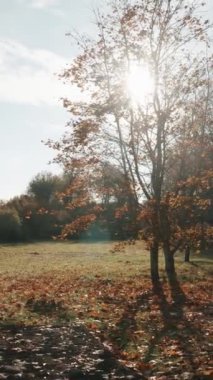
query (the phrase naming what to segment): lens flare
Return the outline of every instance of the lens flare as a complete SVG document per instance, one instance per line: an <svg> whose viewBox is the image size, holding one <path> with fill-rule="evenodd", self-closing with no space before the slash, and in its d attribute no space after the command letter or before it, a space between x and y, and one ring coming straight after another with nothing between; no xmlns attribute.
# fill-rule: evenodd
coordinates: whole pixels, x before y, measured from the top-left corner
<svg viewBox="0 0 213 380"><path fill-rule="evenodd" d="M149 67L137 65L132 65L127 76L126 81L126 87L129 95L132 101L137 104L142 104L146 103L146 102L153 93L154 89L154 81L148 68Z"/></svg>

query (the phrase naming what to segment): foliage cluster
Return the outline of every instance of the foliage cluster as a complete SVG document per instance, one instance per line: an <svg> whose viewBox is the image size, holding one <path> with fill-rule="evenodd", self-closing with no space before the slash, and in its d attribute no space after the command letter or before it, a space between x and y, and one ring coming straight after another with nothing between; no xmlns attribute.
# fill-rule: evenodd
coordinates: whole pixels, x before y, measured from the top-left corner
<svg viewBox="0 0 213 380"><path fill-rule="evenodd" d="M49 173L40 173L30 182L27 194L15 197L7 202L1 204L1 208L0 213L1 217L0 232L0 238L1 242L22 241L45 239L50 239L52 234L56 231L56 225L57 217L49 211L54 209L60 211L60 209L55 198L55 194L62 184L63 179L58 176L55 176Z"/></svg>
<svg viewBox="0 0 213 380"><path fill-rule="evenodd" d="M102 198L99 202L90 199L85 196L79 204L79 199L86 191L81 182L81 187L79 188L79 177L71 172L60 175L54 175L50 173L40 173L33 178L28 187L27 194L15 197L7 202L1 203L0 210L0 242L9 242L45 240L55 239L61 235L62 229L68 230L66 238L70 239L103 240L123 240L133 236L134 232L131 226L131 218L125 210L126 196L123 186L123 178L121 172L112 166L108 166L104 168L101 182L104 182L108 192L113 192L113 189L117 189L117 193L112 198L109 193L102 194ZM97 213L104 209L104 212L91 224L91 218L85 218L91 211ZM123 206L122 217L120 213ZM90 227L87 231L89 221ZM76 227L78 221L79 228ZM65 237L65 232L63 232L63 237Z"/></svg>

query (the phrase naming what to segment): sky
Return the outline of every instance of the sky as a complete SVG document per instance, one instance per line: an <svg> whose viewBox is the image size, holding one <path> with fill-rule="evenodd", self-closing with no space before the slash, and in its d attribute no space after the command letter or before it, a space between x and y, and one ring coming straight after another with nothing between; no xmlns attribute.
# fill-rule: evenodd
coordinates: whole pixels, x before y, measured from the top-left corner
<svg viewBox="0 0 213 380"><path fill-rule="evenodd" d="M52 139L57 141L65 131L65 124L69 120L69 116L63 108L60 98L64 96L74 97L79 95L71 92L70 87L66 86L59 80L57 75L70 63L77 53L77 49L65 35L74 29L84 33L95 34L93 10L97 5L103 8L107 1L103 0L0 0L0 173L1 177L0 188L0 199L6 200L26 192L28 184L35 175L42 171L50 171L57 174L62 170L55 165L47 163L53 159L55 153L43 144L42 140ZM206 18L212 18L213 7L212 0L208 0L206 11Z"/></svg>
<svg viewBox="0 0 213 380"><path fill-rule="evenodd" d="M94 33L94 22L93 9L103 2L100 0L0 0L0 173L1 177L0 192L0 199L6 200L26 192L28 184L35 175L42 171L61 172L60 168L55 165L49 165L48 162L53 158L55 153L40 141L50 138L56 140L65 132L65 125L69 118L61 103L60 98L64 96L71 96L70 88L62 83L57 76L72 60L77 53L76 48L65 34L75 29L84 33Z"/></svg>

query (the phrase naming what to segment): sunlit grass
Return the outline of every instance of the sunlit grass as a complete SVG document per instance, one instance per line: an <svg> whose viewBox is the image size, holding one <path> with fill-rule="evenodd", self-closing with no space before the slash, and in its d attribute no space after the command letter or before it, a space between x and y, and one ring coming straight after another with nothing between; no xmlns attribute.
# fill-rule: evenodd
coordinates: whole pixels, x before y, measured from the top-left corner
<svg viewBox="0 0 213 380"><path fill-rule="evenodd" d="M138 242L134 245L128 246L121 252L112 252L115 243L106 242L98 243L46 242L30 244L0 245L0 297L2 306L0 316L4 320L10 319L30 323L42 323L46 321L58 319L58 310L60 317L70 312L88 320L98 315L103 314L101 310L105 308L105 299L109 296L111 300L107 302L107 315L119 313L122 311L122 303L132 299L146 288L151 288L149 273L149 255L142 242ZM194 256L192 264L184 264L182 254L177 259L177 269L180 280L184 282L196 283L198 281L205 281L211 276L211 259L204 259ZM37 300L45 299L49 309L49 302L56 302L65 305L66 313L57 309L52 313L36 313L34 309L25 307L29 299ZM160 254L160 266L161 277L164 282L166 278L163 268L163 258ZM114 301L119 303L119 307L114 308Z"/></svg>
<svg viewBox="0 0 213 380"><path fill-rule="evenodd" d="M71 242L47 243L22 244L14 245L4 245L0 246L0 273L9 275L27 276L31 274L37 275L52 271L61 271L68 270L68 271L89 276L96 274L104 276L112 276L119 272L126 276L130 276L137 273L146 274L149 267L149 256L143 245L140 243L127 248L124 252L111 252L115 244L109 242L97 243L69 243Z"/></svg>
<svg viewBox="0 0 213 380"><path fill-rule="evenodd" d="M131 277L137 275L144 277L149 276L149 253L142 242L137 242L136 244L128 246L122 252L112 252L115 246L112 242L83 243L63 242L41 242L41 243L5 245L0 245L0 274L5 275L23 277L27 277L33 274L33 276L39 275L54 271L55 272L68 271L73 274L83 275L89 278L95 275L99 275L103 277L118 277L118 274L123 277ZM191 264L184 263L183 256L184 255L180 254L176 256L177 270L180 276L191 277L199 275L202 277L206 273L211 273L212 269L212 259L203 257L197 254L193 255ZM163 272L164 261L161 253L160 256L160 270L162 275L165 276Z"/></svg>
<svg viewBox="0 0 213 380"><path fill-rule="evenodd" d="M0 325L16 324L35 325L47 325L51 324L62 325L75 321L81 321L90 329L94 330L103 340L109 342L124 361L133 361L139 369L153 371L157 368L167 371L167 365L163 366L171 353L172 361L176 360L179 351L179 361L186 352L186 364L188 359L187 350L181 351L181 344L189 339L193 339L195 346L200 347L200 330L207 341L201 344L207 346L210 326L209 306L211 298L211 283L212 259L194 255L191 263L184 263L182 254L177 255L176 264L181 287L188 300L186 304L174 303L173 294L170 287L163 269L163 258L160 254L160 271L165 297L161 299L153 293L149 273L149 255L142 243L137 243L126 247L124 252L111 252L115 245L109 242L103 243L90 243L50 242L46 243L7 245L0 246ZM165 314L169 310L175 311L165 321ZM197 331L196 335L191 336L191 330ZM201 319L201 310L204 314Z"/></svg>

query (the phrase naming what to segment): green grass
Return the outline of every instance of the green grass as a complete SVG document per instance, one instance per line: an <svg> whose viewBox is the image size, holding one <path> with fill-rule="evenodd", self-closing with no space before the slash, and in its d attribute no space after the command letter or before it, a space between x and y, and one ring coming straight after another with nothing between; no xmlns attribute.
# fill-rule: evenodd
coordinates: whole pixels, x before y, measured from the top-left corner
<svg viewBox="0 0 213 380"><path fill-rule="evenodd" d="M54 320L58 318L58 314L62 315L75 313L88 320L100 312L102 302L99 298L98 290L103 293L105 298L109 295L116 300L121 307L122 299L126 302L125 298L134 297L146 288L151 286L149 278L149 254L141 242L128 246L121 252L112 252L114 244L109 242L93 243L53 242L44 242L44 243L5 245L0 245L0 298L3 305L0 315L5 321L11 318L26 323L43 323L50 318ZM208 280L212 271L212 260L195 255L190 264L183 263L183 255L178 255L176 261L177 271L181 283L190 282L190 284ZM62 301L66 306L66 312L57 309L48 315L44 312L44 316L29 309L25 306L29 299L41 300L45 297L47 302ZM166 277L163 268L164 263L162 255L160 255L160 269L161 277L165 283ZM84 315L92 302L91 315Z"/></svg>
<svg viewBox="0 0 213 380"><path fill-rule="evenodd" d="M103 339L109 342L124 361L133 361L139 367L152 368L150 374L158 370L166 371L168 367L167 363L168 359L177 361L176 366L189 365L188 360L191 355L188 351L187 343L189 340L194 348L194 357L208 358L208 352L205 351L208 344L211 315L210 315L212 259L194 255L191 263L184 263L182 254L177 255L176 264L180 287L173 289L166 279L162 254L160 256L160 271L162 282L162 293L154 294L149 275L149 255L142 243L138 242L134 245L126 246L124 252L112 252L115 245L109 242L97 243L48 242L44 243L5 245L0 245L0 318L1 324L35 324L39 325L50 324L67 324L76 319L84 322L89 329L93 329ZM183 302L181 292L185 293L188 302ZM141 360L149 363L148 367ZM203 367L204 360L199 368Z"/></svg>
<svg viewBox="0 0 213 380"><path fill-rule="evenodd" d="M125 275L130 276L136 273L147 273L149 265L149 257L148 253L141 244L132 245L124 253L119 252L113 253L111 251L115 245L111 243L91 243L50 242L46 243L23 244L11 245L0 245L0 273L5 274L13 274L23 276L34 274L44 274L45 272L66 270L78 272L90 276L97 274L105 276L110 276L119 272Z"/></svg>
<svg viewBox="0 0 213 380"><path fill-rule="evenodd" d="M21 276L38 275L53 271L62 271L67 270L76 272L91 277L95 274L108 277L120 275L129 277L140 274L142 276L149 276L149 253L141 242L126 247L123 252L111 252L114 247L114 243L107 242L95 243L52 242L41 242L43 243L4 245L0 245L0 274ZM212 259L194 255L192 258L192 264L184 264L182 255L178 255L176 259L177 265L177 270L185 276L191 277L199 272L201 276L212 272ZM164 263L162 255L160 255L160 268L162 275Z"/></svg>

